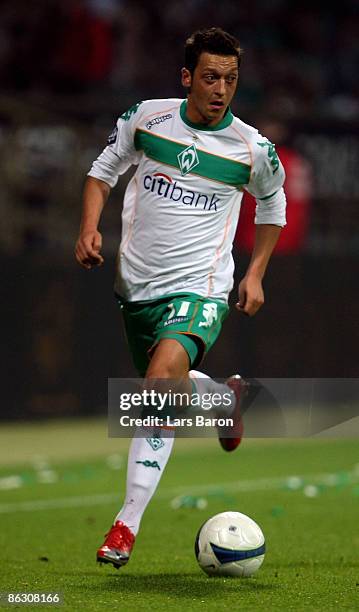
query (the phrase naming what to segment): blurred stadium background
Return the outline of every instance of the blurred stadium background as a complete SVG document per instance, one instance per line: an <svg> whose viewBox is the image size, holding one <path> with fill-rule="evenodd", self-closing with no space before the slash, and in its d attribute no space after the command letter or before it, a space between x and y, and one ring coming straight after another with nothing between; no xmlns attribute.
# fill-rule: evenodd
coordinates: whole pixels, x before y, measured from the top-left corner
<svg viewBox="0 0 359 612"><path fill-rule="evenodd" d="M239 91L232 108L245 122L257 125L277 146L287 171L288 221L265 280L266 305L254 319L241 318L233 309L203 370L218 378L238 371L249 377L358 377L359 161L359 36L358 0L345 0L335 5L319 0L220 0L150 0L6 0L0 3L0 143L2 295L0 313L3 324L1 357L2 387L0 442L1 590L63 591L69 610L98 610L118 602L127 610L229 609L237 605L277 610L357 608L358 574L357 502L359 498L358 444L356 440L246 440L237 454L220 453L216 439L179 440L158 491L146 512L133 561L120 575L93 567L94 553L123 495L128 440L107 439L107 378L134 375L112 289L115 256L121 229L121 199L129 177L122 177L103 214L105 267L89 273L79 268L72 254L78 231L82 184L91 162L101 151L118 115L136 102L153 97L183 96L179 79L184 39L197 27L219 25L238 36L244 49ZM210 582L198 570L192 550L195 535L204 518L229 508L240 509L260 522L268 543L268 556L258 578L244 584ZM253 202L246 196L234 251L237 281L246 268L253 238ZM202 496L209 506L198 511ZM156 528L155 555L153 544L154 524ZM352 421L346 423L353 435Z"/></svg>
<svg viewBox="0 0 359 612"><path fill-rule="evenodd" d="M256 125L277 143L288 173L289 223L266 277L266 306L252 321L241 318L233 311L214 350L205 363L205 371L219 377L238 371L249 377L358 377L359 151L359 89L357 75L359 60L359 12L356 0L343 0L338 6L319 1L253 0L212 2L205 0L142 1L138 0L14 0L0 4L0 142L2 295L3 347L2 419L18 419L106 414L107 377L134 375L112 291L115 254L120 234L121 197L129 177L122 177L105 210L102 226L106 266L88 274L76 264L72 252L77 235L83 179L92 161L102 149L118 115L140 99L183 95L179 80L184 40L196 27L219 25L238 36L244 49L239 91L232 108L243 120ZM250 229L251 201L243 208L243 226L236 243L237 278L245 269L251 242Z"/></svg>

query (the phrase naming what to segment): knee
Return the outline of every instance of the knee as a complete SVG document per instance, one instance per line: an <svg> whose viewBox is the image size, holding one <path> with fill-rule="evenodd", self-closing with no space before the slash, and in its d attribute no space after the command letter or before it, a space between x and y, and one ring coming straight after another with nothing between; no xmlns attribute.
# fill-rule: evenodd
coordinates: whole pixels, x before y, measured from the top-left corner
<svg viewBox="0 0 359 612"><path fill-rule="evenodd" d="M180 374L176 365L170 363L160 363L150 364L147 370L146 375L146 379L173 379L178 378Z"/></svg>

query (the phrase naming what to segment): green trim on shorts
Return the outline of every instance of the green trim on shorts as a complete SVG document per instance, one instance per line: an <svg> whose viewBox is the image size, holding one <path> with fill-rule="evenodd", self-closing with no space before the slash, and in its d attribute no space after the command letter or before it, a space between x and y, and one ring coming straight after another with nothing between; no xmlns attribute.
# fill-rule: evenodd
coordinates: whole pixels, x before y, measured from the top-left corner
<svg viewBox="0 0 359 612"><path fill-rule="evenodd" d="M168 338L177 340L184 348L189 356L191 368L197 367L216 340L220 332L222 323L228 314L229 309L227 304L223 301L200 296L193 293L178 292L158 299L139 302L125 302L119 298L122 310L127 338L134 364L140 375L144 376L150 361L151 355L161 339Z"/></svg>

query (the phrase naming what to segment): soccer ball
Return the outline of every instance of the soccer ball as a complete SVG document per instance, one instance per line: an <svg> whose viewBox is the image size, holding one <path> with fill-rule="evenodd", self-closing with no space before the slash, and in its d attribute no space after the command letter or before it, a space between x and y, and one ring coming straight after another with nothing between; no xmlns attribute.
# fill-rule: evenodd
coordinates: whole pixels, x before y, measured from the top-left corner
<svg viewBox="0 0 359 612"><path fill-rule="evenodd" d="M198 563L202 570L210 576L224 576L247 577L253 575L259 568L264 560L265 550L265 540L262 531L255 521L243 513L228 511L215 515L204 523L198 532L195 543L195 552Z"/></svg>

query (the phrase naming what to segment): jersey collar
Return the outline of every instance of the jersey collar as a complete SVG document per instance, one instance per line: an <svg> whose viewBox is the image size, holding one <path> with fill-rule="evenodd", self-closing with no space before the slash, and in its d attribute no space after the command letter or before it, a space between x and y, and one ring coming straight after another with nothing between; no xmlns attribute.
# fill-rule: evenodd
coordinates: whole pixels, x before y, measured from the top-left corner
<svg viewBox="0 0 359 612"><path fill-rule="evenodd" d="M189 120L186 114L187 106L187 100L183 100L180 107L180 115L183 122L190 127L197 130L208 131L217 131L223 129L227 127L232 123L233 119L233 115L229 107L227 109L225 114L223 118L219 123L214 126L210 126L198 123L195 123Z"/></svg>

